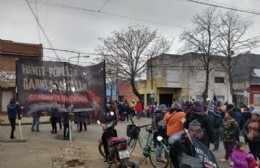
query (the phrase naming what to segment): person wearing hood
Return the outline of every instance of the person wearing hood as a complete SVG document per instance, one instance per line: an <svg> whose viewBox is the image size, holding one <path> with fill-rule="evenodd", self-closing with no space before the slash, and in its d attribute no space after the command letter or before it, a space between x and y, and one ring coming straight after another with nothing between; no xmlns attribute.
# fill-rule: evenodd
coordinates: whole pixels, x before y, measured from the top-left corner
<svg viewBox="0 0 260 168"><path fill-rule="evenodd" d="M11 99L9 104L7 106L8 117L11 128L10 140L11 139L15 139L14 134L16 122L17 115L18 115L18 119L20 119L20 115L19 112L17 108L17 106L14 99Z"/></svg>
<svg viewBox="0 0 260 168"><path fill-rule="evenodd" d="M203 131L203 135L201 139L200 140L205 146L209 148L209 144L214 142L215 134L214 136L214 131L210 120L204 108L200 102L196 101L195 101L192 108L191 109L187 114L186 117L187 121L185 123L185 128L187 129L189 128L189 124L194 120L196 120L201 124L201 128L205 131Z"/></svg>
<svg viewBox="0 0 260 168"><path fill-rule="evenodd" d="M252 118L245 123L243 127L242 132L246 139L246 140L248 143L250 151L254 156L260 160L260 110L259 108L255 108L252 112Z"/></svg>

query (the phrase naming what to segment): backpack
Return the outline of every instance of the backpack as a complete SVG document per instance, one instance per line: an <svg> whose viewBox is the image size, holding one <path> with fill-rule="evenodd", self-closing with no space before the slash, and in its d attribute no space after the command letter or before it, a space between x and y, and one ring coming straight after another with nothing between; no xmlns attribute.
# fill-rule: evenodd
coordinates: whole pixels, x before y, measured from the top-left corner
<svg viewBox="0 0 260 168"><path fill-rule="evenodd" d="M217 129L221 127L219 126L222 126L222 119L221 115L217 114L217 113L212 111L208 111L208 116L212 125L213 129Z"/></svg>

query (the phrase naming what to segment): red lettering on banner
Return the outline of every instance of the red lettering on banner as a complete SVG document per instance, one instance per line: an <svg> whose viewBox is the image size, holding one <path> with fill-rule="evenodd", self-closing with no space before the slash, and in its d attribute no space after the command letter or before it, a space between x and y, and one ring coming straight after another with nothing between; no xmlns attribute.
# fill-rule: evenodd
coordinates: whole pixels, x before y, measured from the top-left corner
<svg viewBox="0 0 260 168"><path fill-rule="evenodd" d="M28 100L32 102L39 102L43 101L58 102L64 103L79 104L88 104L89 102L87 96L81 95L71 95L53 94L43 94L31 93L33 94L28 94Z"/></svg>

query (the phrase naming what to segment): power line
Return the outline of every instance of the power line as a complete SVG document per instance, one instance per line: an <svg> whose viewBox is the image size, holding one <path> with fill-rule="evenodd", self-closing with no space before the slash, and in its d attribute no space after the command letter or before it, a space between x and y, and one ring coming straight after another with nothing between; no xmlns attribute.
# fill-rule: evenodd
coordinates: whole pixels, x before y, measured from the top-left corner
<svg viewBox="0 0 260 168"><path fill-rule="evenodd" d="M101 10L86 9L88 8L74 6L60 3L48 2L40 0L38 0L38 4L48 5L53 6L64 8L76 10L85 11L85 12L98 13L106 15L108 15L123 18L128 19L140 21L150 23L161 25L172 27L178 27L176 28L186 29L186 27L184 26L169 24L155 21L151 20L144 19L142 18L134 17L123 15L113 13L109 12L99 11ZM33 1L30 2L34 3Z"/></svg>
<svg viewBox="0 0 260 168"><path fill-rule="evenodd" d="M63 49L49 48L43 47L43 49L56 51L67 52L79 54L84 54L91 55L100 56L100 54L96 53L84 52L72 50Z"/></svg>
<svg viewBox="0 0 260 168"><path fill-rule="evenodd" d="M224 9L233 10L240 12L253 14L258 15L260 15L260 12L256 11L252 11L240 9L231 7L229 7L221 5L214 4L206 2L203 2L195 0L185 0L191 2L205 5L215 7Z"/></svg>
<svg viewBox="0 0 260 168"><path fill-rule="evenodd" d="M50 40L42 27L38 19L38 18L34 12L28 0L25 0L27 4L29 7L29 8L31 11L39 27L43 33L47 40L47 41L51 47L52 48L53 48L52 44ZM60 60L60 59L55 50L54 51L55 56L58 58L59 62Z"/></svg>
<svg viewBox="0 0 260 168"><path fill-rule="evenodd" d="M107 5L109 0L106 0L106 1L101 7L98 11L101 12Z"/></svg>

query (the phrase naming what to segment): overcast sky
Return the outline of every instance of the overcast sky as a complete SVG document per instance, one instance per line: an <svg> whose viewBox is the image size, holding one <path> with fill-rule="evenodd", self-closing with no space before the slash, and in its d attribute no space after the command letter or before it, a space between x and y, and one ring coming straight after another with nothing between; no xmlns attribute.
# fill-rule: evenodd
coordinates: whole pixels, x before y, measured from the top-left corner
<svg viewBox="0 0 260 168"><path fill-rule="evenodd" d="M157 30L158 33L169 40L174 40L170 53L176 54L181 45L177 38L185 28L188 30L193 28L191 20L194 15L200 13L209 6L190 2L186 0L33 0L29 1L33 10L39 21L44 33L40 30L33 14L25 0L0 0L0 17L1 21L0 32L0 39L11 40L16 42L35 43L37 44L42 43L44 48L51 48L85 52L93 58L96 56L90 54L95 52L94 50L100 43L98 38L105 38L111 35L111 31L121 31L121 29L138 24L146 26L153 30ZM248 37L260 36L260 4L260 0L213 0L209 1L201 0L196 0L204 2L250 11L258 12L259 15L239 12L243 18L250 17L254 24L248 33ZM78 56L77 54L66 52L57 52L58 56L66 60L70 57ZM54 53L45 51L46 60L50 57L55 57ZM256 48L253 52L260 54L260 48ZM50 44L44 34L46 34L50 42ZM74 61L73 57L70 61Z"/></svg>

